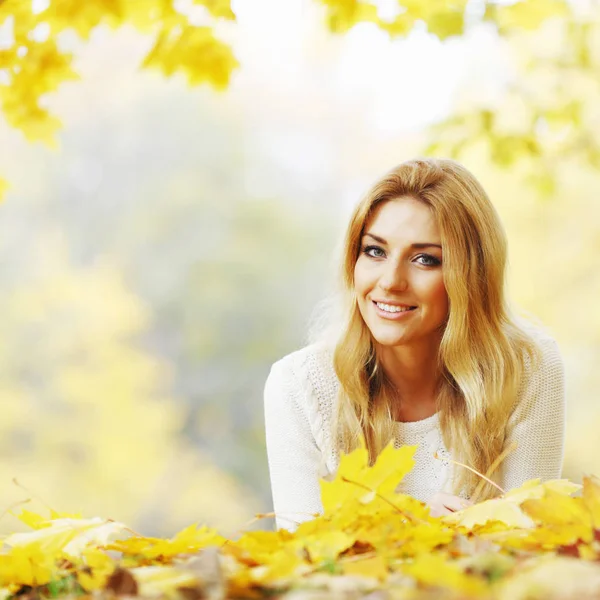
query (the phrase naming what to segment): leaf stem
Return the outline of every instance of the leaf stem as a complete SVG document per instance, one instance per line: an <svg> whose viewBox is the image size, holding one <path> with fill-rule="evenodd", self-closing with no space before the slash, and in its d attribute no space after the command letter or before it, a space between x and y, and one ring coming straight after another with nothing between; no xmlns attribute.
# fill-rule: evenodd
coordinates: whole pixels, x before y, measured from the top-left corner
<svg viewBox="0 0 600 600"><path fill-rule="evenodd" d="M28 499L17 501L12 504L7 508L0 514L0 519L1 519L8 513L17 506L31 502L31 498L28 498Z"/></svg>
<svg viewBox="0 0 600 600"><path fill-rule="evenodd" d="M393 508L399 513L403 516L410 521L415 522L421 523L422 521L409 513L405 512L396 505L376 491L361 483L349 479L344 476L341 476L342 481L353 484L375 494L379 498L385 502Z"/></svg>

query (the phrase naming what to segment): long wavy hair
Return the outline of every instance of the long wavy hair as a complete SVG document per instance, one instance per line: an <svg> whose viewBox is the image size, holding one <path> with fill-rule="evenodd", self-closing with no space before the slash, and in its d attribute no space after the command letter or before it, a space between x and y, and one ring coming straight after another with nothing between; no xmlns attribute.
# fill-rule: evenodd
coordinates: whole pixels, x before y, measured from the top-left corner
<svg viewBox="0 0 600 600"><path fill-rule="evenodd" d="M339 290L321 306L314 319L309 341L328 340L333 351L333 365L340 383L336 417L333 424L332 439L339 443L343 452L349 452L365 442L371 465L393 437L394 425L393 415L394 389L385 372L373 338L359 310L354 287L354 270L365 228L377 207L384 202L404 196L412 197L429 206L440 231L443 255L443 279L449 301L449 315L444 323L438 355L441 376L436 403L443 440L453 457L486 475L503 452L506 424L515 404L528 356L534 368L540 357L538 346L527 330L526 321L512 312L505 294L505 272L507 260L507 239L498 214L481 185L465 167L450 159L421 158L402 163L376 182L353 211L343 240ZM475 492L480 500L498 494L493 486L466 469L456 468L453 484L455 493L466 492L469 497Z"/></svg>

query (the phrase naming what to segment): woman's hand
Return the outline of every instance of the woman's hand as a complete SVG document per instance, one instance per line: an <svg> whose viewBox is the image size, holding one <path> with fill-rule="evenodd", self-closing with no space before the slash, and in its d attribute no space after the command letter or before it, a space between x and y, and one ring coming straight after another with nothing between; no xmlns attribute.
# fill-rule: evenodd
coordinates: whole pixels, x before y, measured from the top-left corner
<svg viewBox="0 0 600 600"><path fill-rule="evenodd" d="M430 508L430 515L434 517L443 516L468 507L473 505L472 500L466 500L457 496L442 492L438 492L433 495L428 504Z"/></svg>

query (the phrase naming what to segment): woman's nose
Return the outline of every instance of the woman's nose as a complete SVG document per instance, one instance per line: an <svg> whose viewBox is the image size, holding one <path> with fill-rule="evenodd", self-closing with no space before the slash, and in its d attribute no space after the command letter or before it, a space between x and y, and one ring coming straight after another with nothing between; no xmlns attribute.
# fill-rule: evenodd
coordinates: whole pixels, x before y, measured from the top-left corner
<svg viewBox="0 0 600 600"><path fill-rule="evenodd" d="M408 286L408 281L406 275L401 267L396 266L396 267L388 269L382 276L379 281L379 286L382 290L387 291L392 290L405 291Z"/></svg>

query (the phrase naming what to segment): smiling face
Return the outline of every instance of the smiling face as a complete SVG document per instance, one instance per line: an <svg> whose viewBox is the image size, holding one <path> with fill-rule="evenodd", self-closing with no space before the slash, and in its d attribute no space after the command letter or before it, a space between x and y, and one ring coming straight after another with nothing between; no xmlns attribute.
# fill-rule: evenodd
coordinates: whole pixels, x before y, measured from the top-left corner
<svg viewBox="0 0 600 600"><path fill-rule="evenodd" d="M374 339L384 346L406 345L427 339L439 341L440 328L447 318L449 305L442 272L442 251L439 230L429 206L411 197L402 197L380 203L366 224L361 242L360 253L354 268L354 285L360 312ZM398 308L409 308L413 310L398 312ZM377 302L388 305L378 307Z"/></svg>

